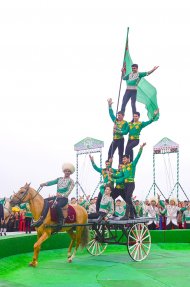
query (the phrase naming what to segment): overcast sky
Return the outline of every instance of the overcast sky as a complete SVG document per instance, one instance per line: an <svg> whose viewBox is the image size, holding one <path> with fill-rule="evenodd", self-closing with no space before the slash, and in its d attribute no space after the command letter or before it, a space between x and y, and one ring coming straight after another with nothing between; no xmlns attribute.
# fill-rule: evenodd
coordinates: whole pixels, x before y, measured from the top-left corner
<svg viewBox="0 0 190 287"><path fill-rule="evenodd" d="M9 196L26 182L31 182L31 186L37 189L40 183L49 180L62 176L61 166L65 162L76 162L76 153L73 145L85 138L90 137L104 141L103 156L103 163L107 158L107 152L112 139L112 132L113 124L108 115L107 98L113 98L113 108L116 109L127 28L130 27L129 38L129 47L132 60L139 65L139 71L145 71L152 69L157 64L160 68L146 79L157 88L157 95L160 112L160 119L142 131L141 142L147 143L137 167L136 174L136 189L134 193L137 197L142 198L146 196L153 182L153 146L163 138L167 137L180 145L180 183L190 198L189 177L190 164L189 159L189 127L188 122L189 104L189 95L188 85L189 81L190 47L189 29L190 25L189 14L189 1L151 1L146 0L126 1L82 1L27 1L22 1L0 1L0 93L1 100L0 109L0 131L1 135L0 148L0 165L1 179L0 197ZM156 182L167 197L176 181L176 155L165 156L159 155L156 158ZM80 162L79 179L87 194L91 194L98 181L99 176L91 167L88 156L81 156ZM137 107L141 114L141 120L148 120L144 106L138 103ZM43 188L42 195L54 194L56 187ZM131 108L129 102L126 112L126 120L131 120ZM99 166L99 154L94 154L95 161ZM121 100L126 86L123 81L121 95ZM115 156L114 167L117 167L117 156ZM133 150L138 153L138 146Z"/></svg>

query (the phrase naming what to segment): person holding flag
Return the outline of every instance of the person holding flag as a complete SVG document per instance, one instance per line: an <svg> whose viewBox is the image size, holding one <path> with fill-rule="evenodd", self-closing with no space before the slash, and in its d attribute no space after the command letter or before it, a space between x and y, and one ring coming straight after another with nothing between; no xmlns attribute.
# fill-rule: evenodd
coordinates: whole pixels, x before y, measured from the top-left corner
<svg viewBox="0 0 190 287"><path fill-rule="evenodd" d="M157 68L158 70L158 66L156 66L151 70L147 72L138 72L138 65L136 64L131 64L132 72L128 73L127 74L126 63L125 61L122 70L122 79L125 80L126 80L127 86L127 88L123 97L121 108L121 111L124 115L125 113L125 109L128 102L131 99L132 112L133 116L136 112L136 107L137 89L138 85L141 79L142 78L147 76L154 72Z"/></svg>

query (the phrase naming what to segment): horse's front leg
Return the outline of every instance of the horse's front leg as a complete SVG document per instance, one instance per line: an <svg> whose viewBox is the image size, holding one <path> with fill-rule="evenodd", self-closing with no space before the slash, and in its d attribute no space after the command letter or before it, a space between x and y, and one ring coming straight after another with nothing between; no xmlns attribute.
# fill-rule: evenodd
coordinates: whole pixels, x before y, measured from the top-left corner
<svg viewBox="0 0 190 287"><path fill-rule="evenodd" d="M34 253L32 262L29 263L29 266L34 267L36 267L38 263L38 257L42 243L46 240L47 240L49 236L45 231L38 239L36 243L34 245Z"/></svg>

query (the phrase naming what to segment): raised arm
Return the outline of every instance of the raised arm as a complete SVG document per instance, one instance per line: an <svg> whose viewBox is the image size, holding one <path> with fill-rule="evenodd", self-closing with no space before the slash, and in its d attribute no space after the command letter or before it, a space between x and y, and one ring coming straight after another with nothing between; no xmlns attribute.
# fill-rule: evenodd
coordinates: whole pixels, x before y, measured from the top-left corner
<svg viewBox="0 0 190 287"><path fill-rule="evenodd" d="M113 102L111 98L110 98L106 101L108 101L108 105L110 118L111 118L114 123L116 119L116 115L115 117L112 107Z"/></svg>
<svg viewBox="0 0 190 287"><path fill-rule="evenodd" d="M143 128L147 126L152 123L155 119L158 113L159 113L159 109L158 109L154 111L154 114L151 120L143 122L142 123L142 128Z"/></svg>
<svg viewBox="0 0 190 287"><path fill-rule="evenodd" d="M153 69L147 72L147 77L149 75L159 68L159 66L155 66Z"/></svg>
<svg viewBox="0 0 190 287"><path fill-rule="evenodd" d="M90 161L91 159L92 166L97 172L102 173L102 169L96 166L96 164L95 164L93 156L89 155Z"/></svg>
<svg viewBox="0 0 190 287"><path fill-rule="evenodd" d="M158 201L161 207L162 206L164 209L165 207L165 205L161 199L160 201L160 195L158 193L157 198L158 196Z"/></svg>
<svg viewBox="0 0 190 287"><path fill-rule="evenodd" d="M137 165L135 164L137 164L140 157L142 153L142 151L144 147L146 144L147 143L143 143L140 147L139 151L135 159L133 160L132 165L135 166Z"/></svg>

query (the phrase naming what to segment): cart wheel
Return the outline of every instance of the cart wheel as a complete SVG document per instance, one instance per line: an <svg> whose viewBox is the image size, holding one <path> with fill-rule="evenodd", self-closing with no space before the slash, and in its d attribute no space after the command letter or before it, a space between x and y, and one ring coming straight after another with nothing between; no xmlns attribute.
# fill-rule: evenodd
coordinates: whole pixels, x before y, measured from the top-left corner
<svg viewBox="0 0 190 287"><path fill-rule="evenodd" d="M130 228L128 235L128 241L127 245L129 254L131 258L135 261L141 261L145 259L148 255L150 251L151 243L151 238L150 233L147 227L144 223L137 223Z"/></svg>
<svg viewBox="0 0 190 287"><path fill-rule="evenodd" d="M108 243L101 242L100 240L101 240L100 236L94 229L90 229L90 239L87 245L87 250L91 255L96 256L97 256L103 253L107 247ZM104 239L110 238L109 237L109 232L107 228L107 227L100 225L99 227L99 231Z"/></svg>

